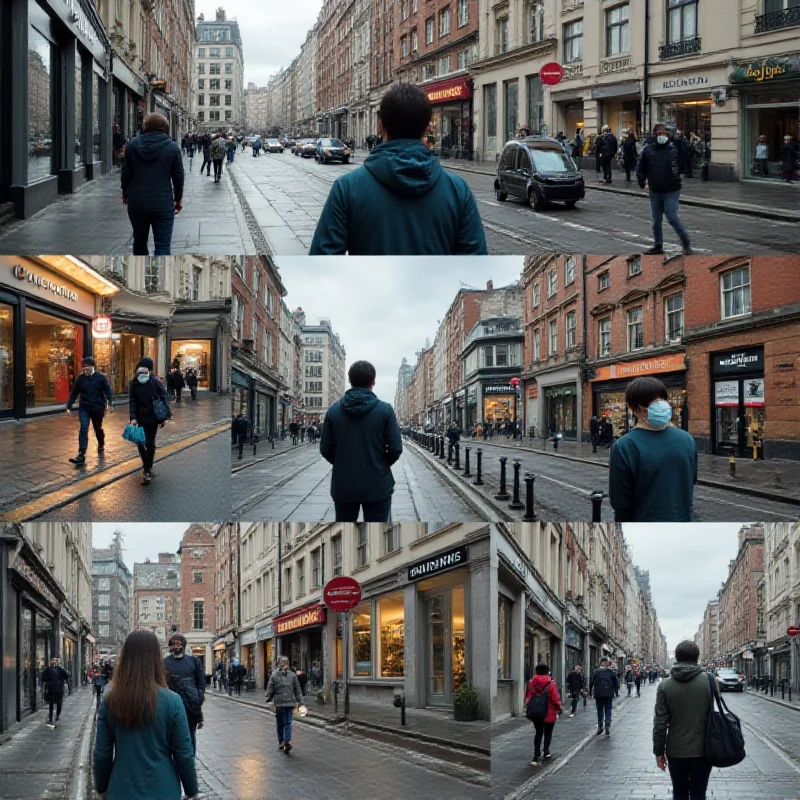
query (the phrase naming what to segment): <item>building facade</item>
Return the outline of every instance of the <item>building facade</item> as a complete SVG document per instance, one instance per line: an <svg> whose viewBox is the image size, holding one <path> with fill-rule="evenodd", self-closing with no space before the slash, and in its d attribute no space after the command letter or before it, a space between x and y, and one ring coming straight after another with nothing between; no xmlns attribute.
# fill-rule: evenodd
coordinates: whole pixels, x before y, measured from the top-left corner
<svg viewBox="0 0 800 800"><path fill-rule="evenodd" d="M198 657L204 666L206 676L210 675L213 663L213 645L215 638L215 550L214 530L217 526L192 524L184 534L178 552L180 559L180 632L187 638L186 652Z"/></svg>
<svg viewBox="0 0 800 800"><path fill-rule="evenodd" d="M173 633L181 632L181 568L177 555L169 553L159 553L157 562L135 563L133 575L133 599L132 626L134 630L151 630L157 637L163 653L167 654L169 638Z"/></svg>
<svg viewBox="0 0 800 800"><path fill-rule="evenodd" d="M309 324L302 309L297 309L292 313L301 329L302 336L303 402L303 422L321 422L327 409L342 397L345 391L346 353L337 333L333 329L329 320L323 318L317 325Z"/></svg>
<svg viewBox="0 0 800 800"><path fill-rule="evenodd" d="M234 653L235 637L241 626L240 603L240 535L238 523L225 523L214 528L212 532L214 543L214 609L216 617L214 621L215 639L213 645L213 662L229 662ZM252 665L243 662L250 674Z"/></svg>
<svg viewBox="0 0 800 800"><path fill-rule="evenodd" d="M114 535L114 541L109 548L92 550L92 610L95 629L96 645L98 656L107 660L113 660L118 656L131 629L133 597L132 575L123 561L122 535L118 530Z"/></svg>
<svg viewBox="0 0 800 800"><path fill-rule="evenodd" d="M257 87L255 83L249 82L245 91L245 117L246 121L245 128L248 133L260 132L265 136L268 128L269 107L268 100L268 89L265 87Z"/></svg>

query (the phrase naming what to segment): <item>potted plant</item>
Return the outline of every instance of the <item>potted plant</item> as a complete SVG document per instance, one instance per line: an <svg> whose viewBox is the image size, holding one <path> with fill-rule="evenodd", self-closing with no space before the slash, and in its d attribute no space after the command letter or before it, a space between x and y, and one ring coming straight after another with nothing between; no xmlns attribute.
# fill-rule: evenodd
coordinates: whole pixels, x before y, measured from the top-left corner
<svg viewBox="0 0 800 800"><path fill-rule="evenodd" d="M454 720L467 722L477 720L479 715L478 693L470 684L462 684L456 692L453 697Z"/></svg>

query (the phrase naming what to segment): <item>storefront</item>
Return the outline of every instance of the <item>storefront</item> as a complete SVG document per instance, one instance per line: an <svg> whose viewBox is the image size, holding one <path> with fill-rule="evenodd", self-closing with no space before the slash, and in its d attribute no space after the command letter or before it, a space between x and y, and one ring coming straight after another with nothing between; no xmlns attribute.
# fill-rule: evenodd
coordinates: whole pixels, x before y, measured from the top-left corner
<svg viewBox="0 0 800 800"><path fill-rule="evenodd" d="M712 441L713 454L735 453L752 457L755 451L757 458L763 458L763 435L766 412L764 368L764 346L759 346L710 354L711 365Z"/></svg>
<svg viewBox="0 0 800 800"><path fill-rule="evenodd" d="M254 398L254 414L253 421L255 432L262 438L276 435L277 424L276 420L277 406L277 390L257 380L255 385Z"/></svg>
<svg viewBox="0 0 800 800"><path fill-rule="evenodd" d="M543 387L544 395L544 418L547 428L548 435L559 432L565 439L576 440L578 430L578 413L579 409L577 383L570 383L561 385Z"/></svg>
<svg viewBox="0 0 800 800"><path fill-rule="evenodd" d="M182 371L192 368L197 372L199 389L214 392L226 391L228 386L229 344L230 306L227 301L202 301L177 306L169 324L166 346L168 361L166 367L177 362Z"/></svg>
<svg viewBox="0 0 800 800"><path fill-rule="evenodd" d="M239 640L239 646L240 650L239 655L240 663L247 669L247 679L254 675L256 664L256 636L255 629L241 633Z"/></svg>
<svg viewBox="0 0 800 800"><path fill-rule="evenodd" d="M117 330L113 320L111 335L107 338L94 338L93 352L98 370L106 375L115 394L127 394L139 360L143 357L150 357L155 365L159 364L158 331L151 326L133 324L126 321L123 330Z"/></svg>
<svg viewBox="0 0 800 800"><path fill-rule="evenodd" d="M144 113L144 99L146 95L147 88L145 84L119 55L116 51L112 55L112 90L113 94L112 105L112 112L113 128L115 136L121 136L126 142L142 128ZM119 150L115 143L115 151Z"/></svg>
<svg viewBox="0 0 800 800"><path fill-rule="evenodd" d="M249 423L251 417L249 400L250 394L250 378L235 368L231 372L231 387L232 417L234 418L240 414L246 417Z"/></svg>
<svg viewBox="0 0 800 800"><path fill-rule="evenodd" d="M169 365L177 364L180 370L185 373L189 369L196 370L198 381L198 390L214 390L215 385L214 352L215 348L213 339L182 340L172 339L170 348Z"/></svg>
<svg viewBox="0 0 800 800"><path fill-rule="evenodd" d="M428 137L429 145L435 154L443 158L472 159L473 154L472 105L472 80L467 74L423 86L434 111Z"/></svg>
<svg viewBox="0 0 800 800"><path fill-rule="evenodd" d="M586 632L580 629L571 623L566 623L564 633L564 648L565 664L564 669L565 675L574 669L577 664L584 666L584 652Z"/></svg>
<svg viewBox="0 0 800 800"><path fill-rule="evenodd" d="M257 689L261 690L266 688L270 676L274 668L276 658L274 650L273 629L272 624L270 623L264 626L256 628L256 675Z"/></svg>
<svg viewBox="0 0 800 800"><path fill-rule="evenodd" d="M622 362L595 368L595 376L592 380L592 414L603 420L609 420L612 426L614 438L620 437L636 424L635 418L630 412L625 402L625 392L628 385L634 378L644 375L654 375L666 385L673 412L672 424L678 427L686 428L688 421L687 415L688 407L686 400L686 366L684 354L680 352L638 361Z"/></svg>
<svg viewBox="0 0 800 800"><path fill-rule="evenodd" d="M486 424L500 424L517 421L517 405L519 396L517 387L510 384L481 384L483 418L482 422Z"/></svg>
<svg viewBox="0 0 800 800"><path fill-rule="evenodd" d="M591 93L591 99L598 102L597 112L601 125L608 124L616 135L620 136L622 131L628 131L633 130L639 138L642 131L640 87L641 83L637 80L595 87ZM576 128L568 127L568 135L573 136Z"/></svg>
<svg viewBox="0 0 800 800"><path fill-rule="evenodd" d="M326 660L326 654L324 650L326 622L326 608L318 603L314 603L291 611L274 618L272 623L279 654L288 657L291 665L299 667L310 676L313 668L315 674L322 674Z"/></svg>

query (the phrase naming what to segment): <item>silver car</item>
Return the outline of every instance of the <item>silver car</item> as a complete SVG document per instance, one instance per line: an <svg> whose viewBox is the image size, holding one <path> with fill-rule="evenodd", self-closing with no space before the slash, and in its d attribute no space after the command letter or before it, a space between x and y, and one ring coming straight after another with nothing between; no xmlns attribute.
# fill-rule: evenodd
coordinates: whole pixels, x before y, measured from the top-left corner
<svg viewBox="0 0 800 800"><path fill-rule="evenodd" d="M732 691L743 692L744 688L744 682L738 672L733 669L724 668L716 669L716 676L718 680L720 691Z"/></svg>

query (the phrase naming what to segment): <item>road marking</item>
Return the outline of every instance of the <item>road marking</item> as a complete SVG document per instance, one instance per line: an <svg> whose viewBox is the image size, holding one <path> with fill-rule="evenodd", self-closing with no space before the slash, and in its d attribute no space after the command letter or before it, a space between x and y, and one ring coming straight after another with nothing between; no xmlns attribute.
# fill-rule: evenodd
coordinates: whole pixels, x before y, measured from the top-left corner
<svg viewBox="0 0 800 800"><path fill-rule="evenodd" d="M708 502L721 504L756 512L760 515L764 514L764 508L753 507L730 501L719 499L715 499L707 495L695 495ZM797 520L797 514L790 515L772 511L766 512L773 516L777 516L786 519L793 520ZM772 503L780 503L781 501L773 499ZM763 515L756 518L763 521ZM722 488L717 491L727 491Z"/></svg>

